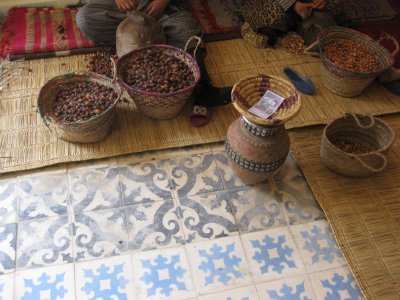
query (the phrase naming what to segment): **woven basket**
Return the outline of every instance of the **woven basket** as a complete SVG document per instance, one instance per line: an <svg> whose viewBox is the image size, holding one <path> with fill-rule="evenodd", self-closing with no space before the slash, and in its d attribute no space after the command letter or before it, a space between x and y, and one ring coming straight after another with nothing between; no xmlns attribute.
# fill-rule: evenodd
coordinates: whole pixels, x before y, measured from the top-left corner
<svg viewBox="0 0 400 300"><path fill-rule="evenodd" d="M239 113L252 123L265 126L283 124L296 116L300 112L301 104L300 95L294 86L289 82L281 77L270 75L264 75L260 74L247 77L241 80L234 85L231 96L233 105ZM267 119L264 119L255 115L248 111L248 110L260 100L267 90L270 90L285 99L277 111Z"/></svg>
<svg viewBox="0 0 400 300"><path fill-rule="evenodd" d="M309 51L316 46L319 45L319 52L317 55L321 57L322 61L322 80L325 86L333 93L346 97L353 97L358 95L364 91L374 80L381 73L388 68L393 65L394 61L393 55L390 53L376 41L370 37L357 31L346 28L336 26L332 26L323 30L318 34L317 41L308 47L305 52L312 55L316 54ZM326 45L342 39L352 40L367 46L375 57L377 62L377 69L370 72L357 72L353 70L339 66L335 64L325 57L323 50ZM395 52L395 54L398 50L398 46Z"/></svg>
<svg viewBox="0 0 400 300"><path fill-rule="evenodd" d="M394 130L382 120L369 116L361 116L347 113L344 117L334 120L326 126L323 133L320 154L322 162L329 168L343 175L354 177L366 177L382 171L387 166L387 161L384 155L393 143L395 138ZM360 154L355 154L346 152L334 146L334 142L345 140L355 143L359 143L371 149L371 152Z"/></svg>
<svg viewBox="0 0 400 300"><path fill-rule="evenodd" d="M241 27L241 33L243 40L244 40L253 46L259 48L267 48L268 46L268 37L264 35L258 34L254 32L249 23L245 22L244 22Z"/></svg>
<svg viewBox="0 0 400 300"><path fill-rule="evenodd" d="M115 107L121 96L122 89L109 78L94 73L80 74L69 73L61 76L56 77L48 81L40 90L37 102L38 106L38 111L43 121L49 129L62 139L70 142L89 143L97 142L105 138L109 132L115 112ZM99 115L87 120L75 122L63 122L57 119L54 114L54 103L59 92L63 86L78 82L89 82L98 83L108 87L112 87L118 96L113 105Z"/></svg>
<svg viewBox="0 0 400 300"><path fill-rule="evenodd" d="M188 46L193 38L199 39L196 48L200 45L201 39L197 37L192 37L186 44L185 49L182 49L167 45L153 45L136 49L121 57L117 62L117 76L118 80L123 87L129 94L139 110L145 115L151 118L158 119L170 119L179 114L184 107L186 103L200 79L200 70L198 65L194 58L186 52ZM145 91L130 85L124 81L124 73L127 67L129 67L132 58L149 49L153 49L154 48L158 48L163 50L165 54L173 56L185 62L193 73L195 80L192 85L183 89L170 93L163 93L165 94Z"/></svg>

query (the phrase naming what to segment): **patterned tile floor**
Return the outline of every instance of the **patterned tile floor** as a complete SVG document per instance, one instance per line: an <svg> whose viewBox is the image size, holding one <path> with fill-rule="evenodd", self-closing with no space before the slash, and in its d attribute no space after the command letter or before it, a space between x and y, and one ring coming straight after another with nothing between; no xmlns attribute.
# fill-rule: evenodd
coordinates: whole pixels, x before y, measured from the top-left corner
<svg viewBox="0 0 400 300"><path fill-rule="evenodd" d="M290 156L283 167L273 180L254 186L245 186L231 172L221 143L202 146L137 154L97 161L68 164L6 177L0 180L0 299L66 300L104 299L152 299L245 300L282 299L318 300L361 299L360 292L333 237L329 226L294 159Z"/></svg>

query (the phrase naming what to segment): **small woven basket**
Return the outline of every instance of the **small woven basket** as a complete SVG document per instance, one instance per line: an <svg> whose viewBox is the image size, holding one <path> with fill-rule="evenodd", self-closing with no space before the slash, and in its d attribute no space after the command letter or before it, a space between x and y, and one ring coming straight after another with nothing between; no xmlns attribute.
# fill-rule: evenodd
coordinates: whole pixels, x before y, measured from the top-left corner
<svg viewBox="0 0 400 300"><path fill-rule="evenodd" d="M197 45L193 55L195 55L197 48L201 43L201 39L197 37L193 37L188 40L184 49L179 48L167 45L153 45L136 49L119 58L117 62L117 76L118 80L122 86L129 94L139 110L145 115L151 118L158 119L170 119L179 114L184 107L186 103L200 79L200 70L196 61L191 55L187 53L187 48L189 44L193 39L197 39ZM183 89L170 93L158 93L145 91L130 85L124 81L124 73L127 67L129 67L132 58L143 52L154 48L158 48L163 50L165 54L173 56L185 62L194 75L195 80L192 85Z"/></svg>
<svg viewBox="0 0 400 300"><path fill-rule="evenodd" d="M245 22L244 22L241 27L241 33L243 40L244 40L253 46L259 48L267 48L268 46L268 37L264 35L258 34L254 32L249 23Z"/></svg>
<svg viewBox="0 0 400 300"><path fill-rule="evenodd" d="M308 54L320 56L322 60L322 80L325 86L332 92L341 96L348 97L353 97L358 95L364 91L375 79L380 74L394 64L394 60L393 56L398 50L398 44L396 40L396 49L393 54L389 53L384 47L367 35L351 29L336 26L332 26L323 30L318 34L317 41L308 47L304 52ZM368 47L373 55L375 56L377 64L377 69L370 72L358 72L351 69L342 67L335 64L325 57L323 49L327 45L341 39L351 40L362 44ZM310 52L310 50L319 45L319 53Z"/></svg>
<svg viewBox="0 0 400 300"><path fill-rule="evenodd" d="M282 124L293 118L299 113L301 106L301 101L300 96L294 85L282 78L277 76L260 74L247 77L241 80L234 85L231 96L233 105L239 113L252 123L264 126L269 126ZM270 90L285 99L277 111L267 119L264 119L255 115L248 111L248 110L260 100L267 90Z"/></svg>
<svg viewBox="0 0 400 300"><path fill-rule="evenodd" d="M115 107L121 97L122 91L119 85L114 83L111 79L94 73L80 74L71 73L53 78L46 83L40 90L37 102L38 107L38 111L45 125L60 138L69 142L88 143L92 143L97 142L105 138L109 132L115 113ZM63 87L76 82L89 82L97 83L114 89L118 96L113 105L97 116L87 120L74 122L63 122L57 119L54 113L54 105L57 95Z"/></svg>
<svg viewBox="0 0 400 300"><path fill-rule="evenodd" d="M394 130L390 126L380 119L369 116L363 116L351 114L346 114L344 117L334 120L326 126L323 133L320 154L322 162L329 168L336 172L346 176L357 177L366 177L382 171L387 166L387 161L384 155L393 143L395 138ZM355 154L343 151L334 145L333 143L344 140L363 145L372 150L370 152L361 154Z"/></svg>

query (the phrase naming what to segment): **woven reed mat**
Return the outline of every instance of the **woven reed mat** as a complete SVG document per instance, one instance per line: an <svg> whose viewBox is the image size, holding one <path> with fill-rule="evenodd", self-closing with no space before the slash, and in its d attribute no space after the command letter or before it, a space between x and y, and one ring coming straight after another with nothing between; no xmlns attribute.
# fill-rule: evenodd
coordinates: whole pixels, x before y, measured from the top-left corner
<svg viewBox="0 0 400 300"><path fill-rule="evenodd" d="M54 58L33 60L25 62L26 68L0 95L0 173L36 168L63 162L93 159L149 150L153 150L220 141L224 139L228 126L238 115L231 105L215 109L212 120L207 126L200 128L192 127L188 121L189 107L180 115L172 120L158 121L147 118L138 113L132 104L119 105L117 120L111 135L101 143L90 145L83 145L67 143L57 139L43 124L36 111L36 98L41 86L52 77L72 71L84 70L86 64L84 55ZM320 66L318 59L303 55L294 55L285 51L278 51L270 49L256 49L240 39L207 43L208 53L206 63L215 86L229 86L248 75L258 73L268 73L283 76L282 67L290 65L312 78L318 90L317 95L303 97L304 106L300 115L287 125L288 128L299 127L315 124L323 124L347 111L362 113L384 114L400 111L400 100L377 85L372 86L361 96L355 99L347 99L332 95L322 84L319 78Z"/></svg>
<svg viewBox="0 0 400 300"><path fill-rule="evenodd" d="M323 127L290 131L291 147L293 153L297 159L314 193L330 223L339 245L346 259L366 298L379 300L388 299L400 299L400 189L399 181L400 176L400 114L382 118L392 126L396 132L397 138L387 155L388 165L384 171L372 177L360 179L341 176L327 169L320 161L319 148Z"/></svg>
<svg viewBox="0 0 400 300"><path fill-rule="evenodd" d="M354 98L345 98L331 93L323 84L321 78L321 64L319 59L305 55L297 55L289 53L286 51L278 51L271 49L259 49L247 44L246 42L240 39L212 43L208 44L208 49L207 66L210 74L215 84L221 86L229 86L245 76L260 73L265 73L285 77L282 69L287 66L292 66L301 73L311 78L317 90L316 94L312 96L301 95L303 102L303 106L299 115L292 121L285 125L288 128L293 128L319 124L326 124L331 120L341 116L347 111L358 113L379 115L391 113L400 112L400 97L393 94L377 83L373 83L364 93Z"/></svg>

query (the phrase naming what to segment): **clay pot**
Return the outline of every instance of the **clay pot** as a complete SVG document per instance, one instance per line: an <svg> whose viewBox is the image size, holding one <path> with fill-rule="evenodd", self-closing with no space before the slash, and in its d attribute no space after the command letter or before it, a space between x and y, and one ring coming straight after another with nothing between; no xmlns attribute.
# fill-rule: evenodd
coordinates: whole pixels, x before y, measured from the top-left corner
<svg viewBox="0 0 400 300"><path fill-rule="evenodd" d="M244 117L240 117L232 123L228 130L225 146L229 157L230 165L234 173L246 184L255 184L267 179L268 175L273 174L282 166L285 161L289 151L290 141L284 125L268 126L262 126L251 123Z"/></svg>
<svg viewBox="0 0 400 300"><path fill-rule="evenodd" d="M117 29L116 36L116 48L118 57L121 57L133 50L138 48L155 44L166 44L166 36L160 24L157 20L150 16L138 11L132 11L127 14L127 18L121 22Z"/></svg>
<svg viewBox="0 0 400 300"><path fill-rule="evenodd" d="M294 117L299 113L301 106L300 96L294 86L286 80L277 76L261 74L244 78L235 84L232 90L232 104L241 116L231 124L228 130L225 144L229 159L230 165L234 173L246 184L255 184L264 181L271 175L275 174L284 163L287 157L289 151L290 141L284 125L288 121ZM262 98L266 91L271 91L284 98L283 102L279 107L269 118L265 119L257 116L248 111L255 104Z"/></svg>

